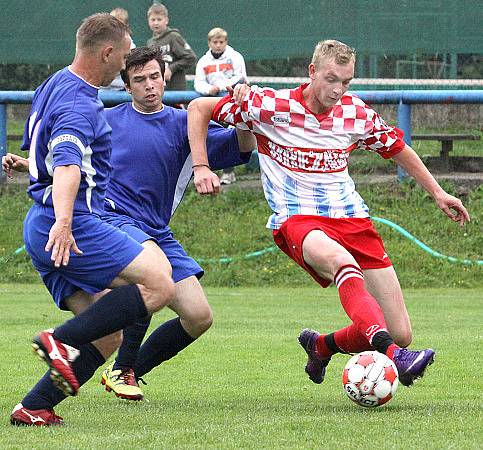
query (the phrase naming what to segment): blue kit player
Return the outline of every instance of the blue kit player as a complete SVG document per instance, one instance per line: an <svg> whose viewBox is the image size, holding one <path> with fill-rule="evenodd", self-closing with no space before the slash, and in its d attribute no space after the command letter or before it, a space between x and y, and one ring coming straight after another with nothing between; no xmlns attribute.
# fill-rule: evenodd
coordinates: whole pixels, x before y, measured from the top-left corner
<svg viewBox="0 0 483 450"><path fill-rule="evenodd" d="M162 102L164 90L164 65L162 53L152 48L143 47L133 49L126 62L126 69L121 73L127 89L134 101L106 110L107 119L113 130L113 152L111 162L113 169L106 196L107 221L124 231L147 247L165 253L172 267L172 276L175 283L175 296L169 306L179 316L163 324L152 333L140 349L137 359L137 350L147 330L151 316L124 330L124 339L115 362L103 373L102 382L119 397L136 400L143 399L142 393L135 380L148 372L154 367L174 356L207 330L212 322L212 312L198 279L204 274L202 268L188 255L174 237L168 223L180 202L193 174L191 155L187 134L187 111L165 106ZM224 128L213 122L209 128L208 137L209 165L215 169L220 169L246 163L256 144L254 137L247 131Z"/></svg>
<svg viewBox="0 0 483 450"><path fill-rule="evenodd" d="M61 423L62 419L47 406L42 386L51 379L62 395L76 395L80 386L103 362L107 354L102 338L131 325L169 303L174 295L174 287L168 262L162 253L149 251L121 230L103 221L105 192L110 173L111 129L106 120L103 106L98 97L98 86L109 84L124 65L130 50L130 38L125 25L106 12L87 17L77 31L75 57L71 65L54 74L35 91L30 115L25 128L23 148L29 150L30 186L28 192L34 203L24 221L25 245L34 265L57 305L62 309L71 310L76 316L57 328L39 332L32 344L37 353L49 366L49 372L12 411L11 422L18 425L45 425ZM95 301L93 295L111 287L110 292Z"/></svg>
<svg viewBox="0 0 483 450"><path fill-rule="evenodd" d="M172 275L175 282L175 294L169 306L178 316L157 328L139 348L151 320L150 314L123 331L124 337L116 362L104 371L102 380L108 390L123 398L139 400L144 397L135 380L184 349L209 328L212 322L212 313L199 281L203 271L174 238L168 224L172 215L179 204L193 172L187 136L187 112L166 106L161 102L164 91L164 65L161 52L148 48L139 48L132 51L126 62L126 68L121 73L134 102L106 110L107 120L112 129L111 177L107 188L105 221L120 228L153 253L165 253L172 267ZM209 128L208 146L209 162L214 169L246 163L255 144L253 136L248 132L220 127L213 123ZM40 387L44 400L43 409L52 410L65 396L46 379ZM8 154L3 161L4 171L27 169L29 163L19 156ZM105 340L104 349L106 354L112 353L119 345L115 339Z"/></svg>

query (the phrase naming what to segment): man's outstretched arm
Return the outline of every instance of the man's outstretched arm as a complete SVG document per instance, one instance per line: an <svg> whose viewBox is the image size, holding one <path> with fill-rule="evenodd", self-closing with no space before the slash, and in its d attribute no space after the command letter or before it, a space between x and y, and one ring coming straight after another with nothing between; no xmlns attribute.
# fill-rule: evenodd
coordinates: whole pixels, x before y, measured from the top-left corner
<svg viewBox="0 0 483 450"><path fill-rule="evenodd" d="M191 149L194 174L194 183L198 193L203 195L208 194L217 194L220 190L220 182L218 176L212 172L209 166L206 142L208 132L208 128L214 107L220 99L218 98L199 98L189 103L188 109L188 137Z"/></svg>
<svg viewBox="0 0 483 450"><path fill-rule="evenodd" d="M459 223L461 227L468 221L470 221L470 217L461 200L447 193L439 184L426 167L414 150L406 144L404 149L400 152L393 156L393 160L399 165L421 185L434 199L440 209L452 220Z"/></svg>
<svg viewBox="0 0 483 450"><path fill-rule="evenodd" d="M206 144L209 123L216 105L220 100L220 98L198 98L190 103L188 107L188 136L192 154L193 167L194 173L194 183L199 194L217 194L220 190L220 182L218 176L212 172L209 166ZM250 132L237 129L237 135L240 151L247 152L254 150L256 147L256 139ZM250 87L245 84L240 84L232 88L228 88L228 92L235 104L241 105L244 99L250 91Z"/></svg>

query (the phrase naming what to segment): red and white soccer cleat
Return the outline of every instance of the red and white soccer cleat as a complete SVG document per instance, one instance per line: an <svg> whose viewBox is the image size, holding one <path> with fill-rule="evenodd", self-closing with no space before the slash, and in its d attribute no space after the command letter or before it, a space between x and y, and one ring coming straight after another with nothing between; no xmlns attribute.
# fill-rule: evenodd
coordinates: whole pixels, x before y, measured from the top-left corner
<svg viewBox="0 0 483 450"><path fill-rule="evenodd" d="M15 406L10 417L10 421L12 425L23 426L55 426L64 425L63 418L55 414L54 409L48 410L49 409L31 410L26 408L20 403Z"/></svg>
<svg viewBox="0 0 483 450"><path fill-rule="evenodd" d="M80 387L79 383L72 368L71 363L79 356L80 352L75 348L63 343L54 337L52 328L39 333L32 341L32 346L35 352L41 360L45 361L50 366L51 378L54 384L66 395L72 396L76 395Z"/></svg>

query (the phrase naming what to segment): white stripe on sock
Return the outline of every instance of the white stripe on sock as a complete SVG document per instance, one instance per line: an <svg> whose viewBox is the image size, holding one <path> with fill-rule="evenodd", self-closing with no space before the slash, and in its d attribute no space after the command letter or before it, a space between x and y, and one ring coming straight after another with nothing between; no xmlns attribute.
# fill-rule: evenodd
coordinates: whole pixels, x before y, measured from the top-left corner
<svg viewBox="0 0 483 450"><path fill-rule="evenodd" d="M364 278L362 274L357 272L350 272L348 273L347 273L341 277L340 276L335 280L337 288L341 288L339 287L346 281L351 278L358 278L364 280Z"/></svg>
<svg viewBox="0 0 483 450"><path fill-rule="evenodd" d="M388 332L387 328L378 328L372 335L372 336L367 337L369 338L369 342L372 346L372 341L374 337L375 336L380 332Z"/></svg>
<svg viewBox="0 0 483 450"><path fill-rule="evenodd" d="M354 272L358 273L362 275L362 273L357 267L351 266L344 266L336 275L336 279L340 278L343 275L349 272Z"/></svg>

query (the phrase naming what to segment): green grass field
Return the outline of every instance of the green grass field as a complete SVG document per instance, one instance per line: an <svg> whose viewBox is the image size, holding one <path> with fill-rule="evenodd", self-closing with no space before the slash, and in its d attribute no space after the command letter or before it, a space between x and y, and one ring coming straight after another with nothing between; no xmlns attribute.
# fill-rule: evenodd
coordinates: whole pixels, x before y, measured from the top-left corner
<svg viewBox="0 0 483 450"><path fill-rule="evenodd" d="M3 284L0 288L1 330L0 352L2 363L0 449L113 449L117 448L204 449L275 449L284 448L317 449L373 448L390 449L481 449L483 385L481 375L483 310L481 304L481 289L459 289L406 290L406 299L413 323L414 347L433 346L437 351L437 359L424 378L411 388L400 387L394 399L383 407L369 411L354 405L341 390L341 371L349 356L338 355L330 364L327 378L323 385L313 385L303 373L304 354L296 341L299 331L308 326L326 331L347 324L334 289L322 290L316 287L288 288L208 288L207 293L214 311L215 322L211 330L185 351L146 376L145 394L149 401L134 403L122 401L103 391L99 383L100 372L83 388L77 398L67 400L55 409L67 421L64 427L48 429L14 428L7 423L11 409L44 371L44 366L31 353L28 342L35 332L63 321L69 316L55 309L43 286ZM156 325L171 315L163 312L156 316Z"/></svg>

